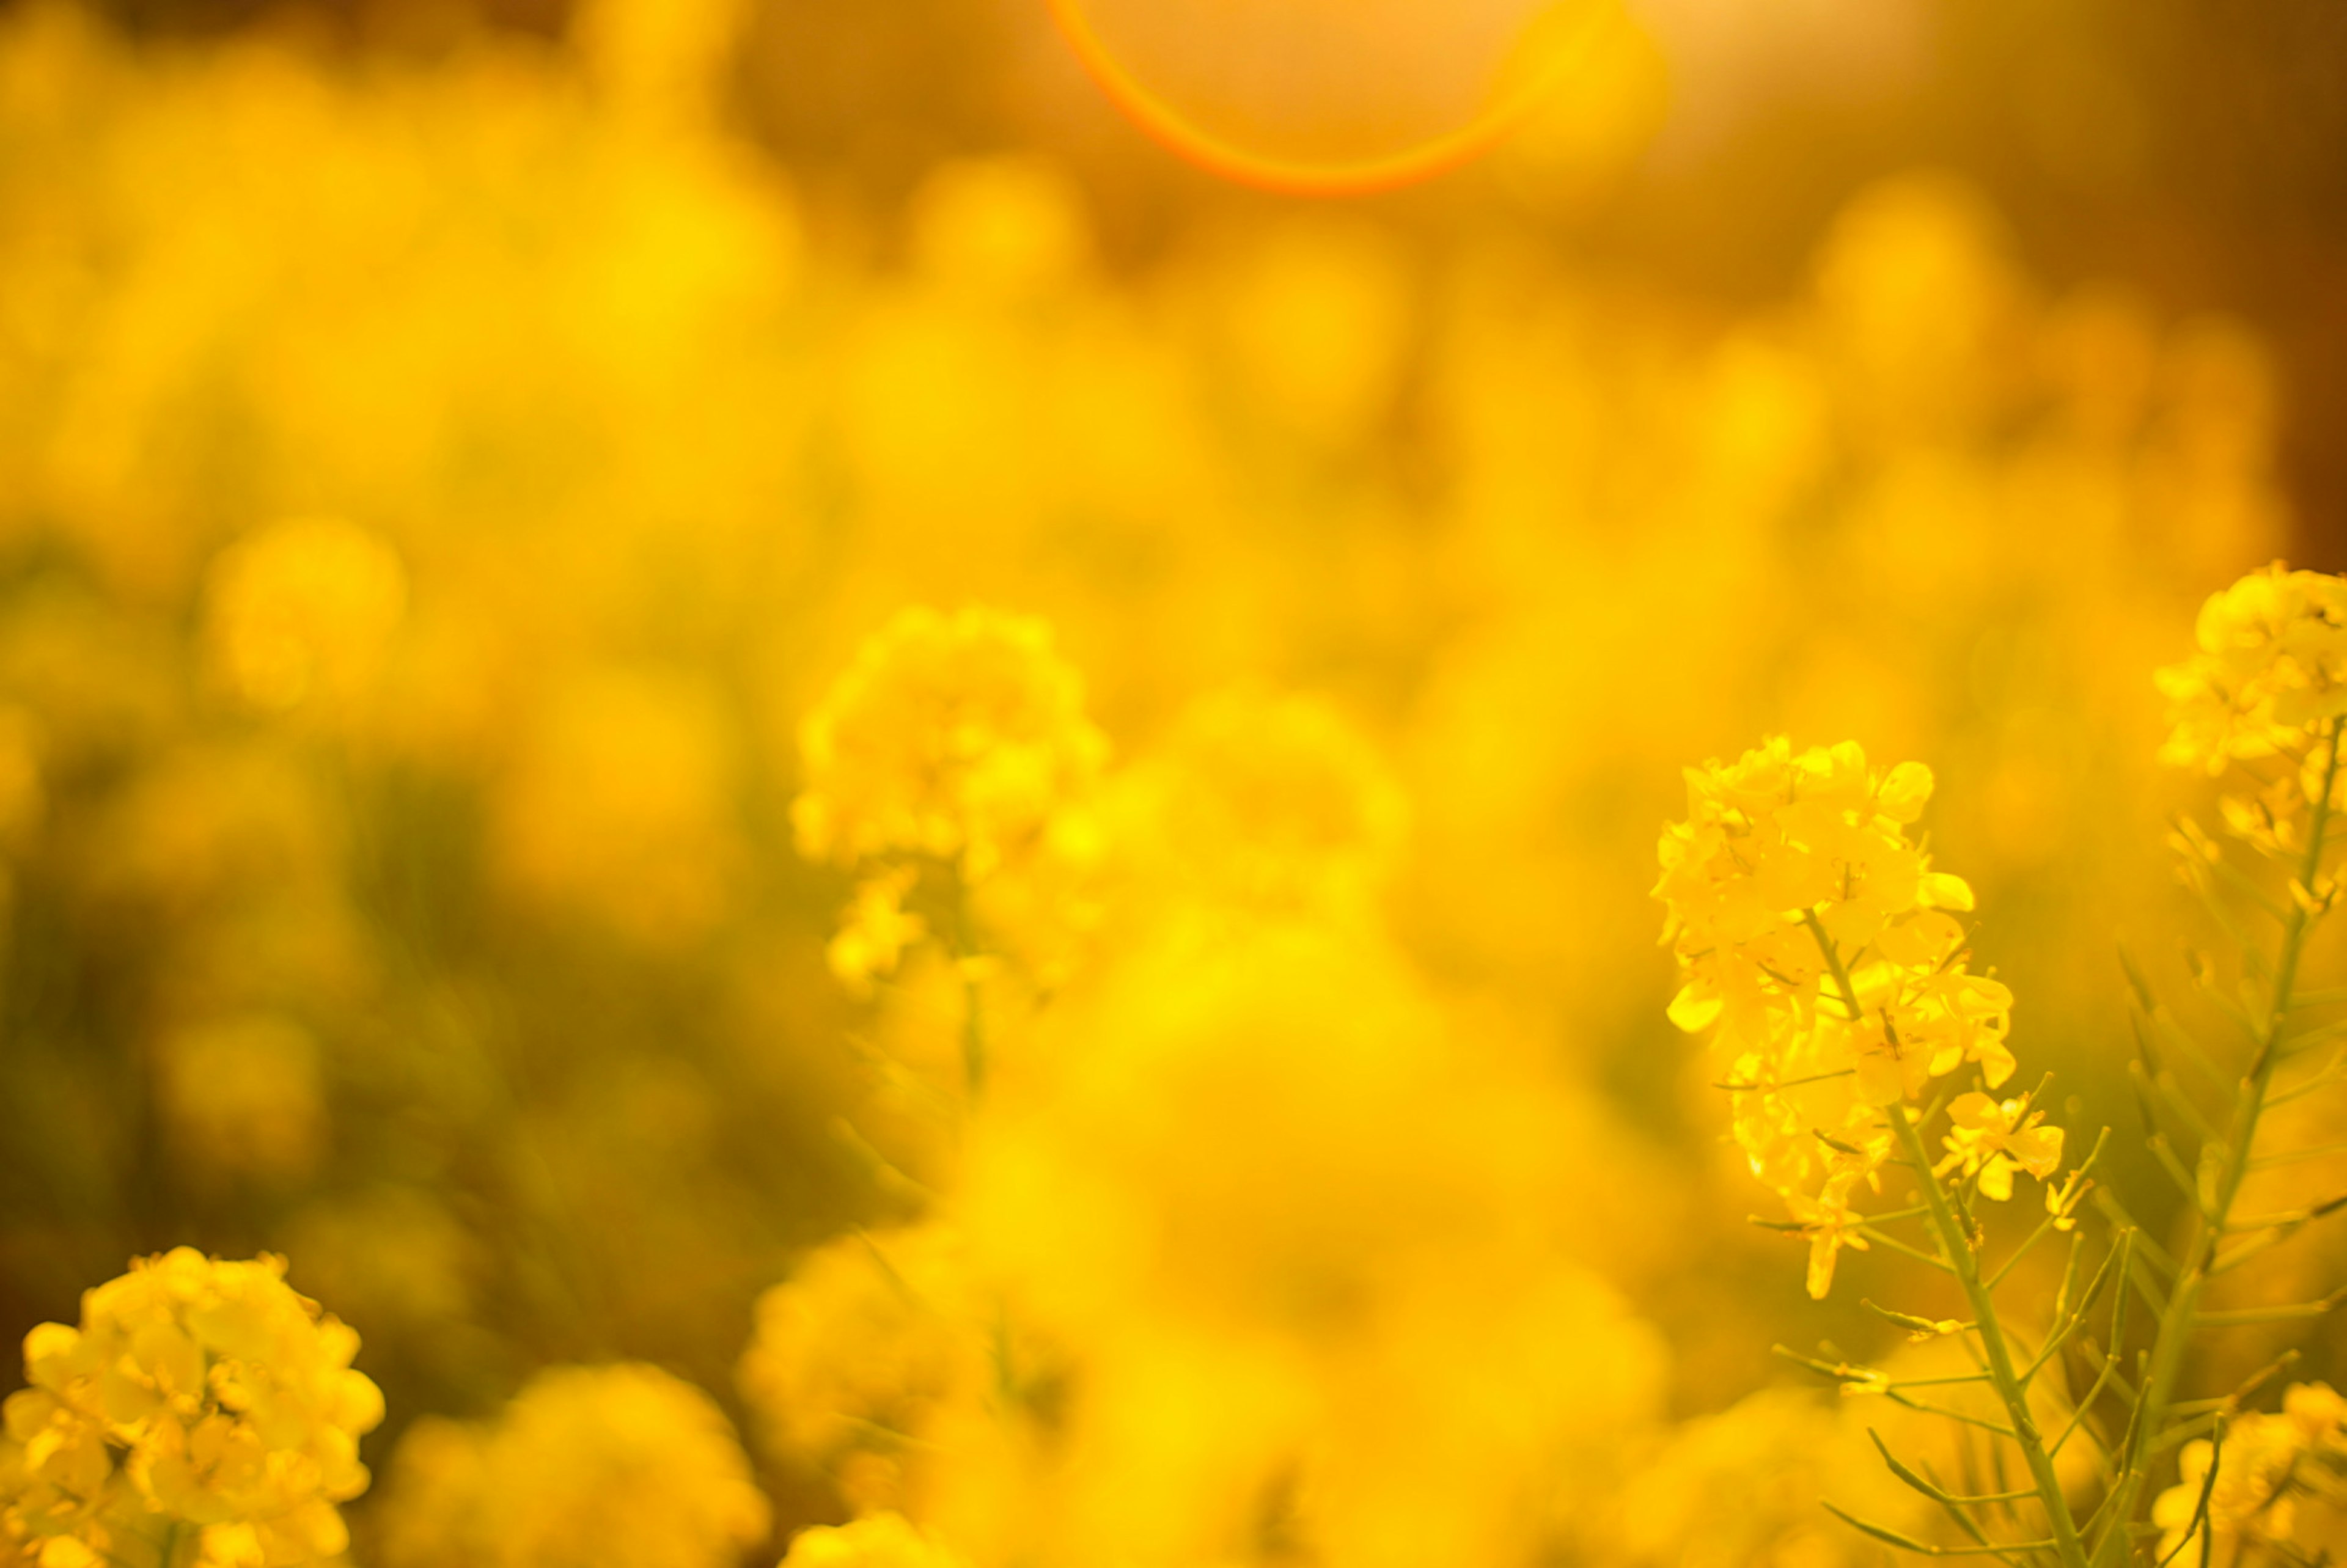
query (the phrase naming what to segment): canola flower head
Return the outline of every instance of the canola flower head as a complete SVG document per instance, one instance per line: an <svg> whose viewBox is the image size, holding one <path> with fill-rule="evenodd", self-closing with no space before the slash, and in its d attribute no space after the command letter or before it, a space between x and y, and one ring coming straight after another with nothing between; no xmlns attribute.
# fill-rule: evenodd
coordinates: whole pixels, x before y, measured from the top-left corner
<svg viewBox="0 0 2347 1568"><path fill-rule="evenodd" d="M1917 762L1876 769L1856 743L1799 751L1777 736L1735 761L1687 769L1688 815L1662 834L1655 895L1668 909L1664 940L1676 952L1682 982L1668 1016L1687 1032L1711 1031L1715 1059L1727 1067L1735 1135L1757 1176L1785 1197L1796 1229L1810 1241L1809 1293L1826 1294L1840 1248L1864 1246L1853 1194L1875 1187L1895 1141L1893 1122L1937 1081L1972 1063L1989 1090L2005 1083L2018 1065L2007 1043L2013 996L1999 980L1971 971L1959 913L1973 908L1973 892L1961 877L1933 869L1923 847L1908 835L1933 794L1933 775ZM1956 1161L1990 1198L2009 1198L2014 1169L2050 1176L2060 1156L2060 1130L2005 1124L1996 1101L1968 1095Z"/></svg>
<svg viewBox="0 0 2347 1568"><path fill-rule="evenodd" d="M384 1403L374 1383L351 1367L357 1335L286 1286L282 1257L224 1262L182 1248L134 1262L128 1274L84 1294L80 1325L41 1324L25 1340L29 1387L6 1399L5 1456L0 1459L0 1532L49 1568L71 1568L152 1548L159 1531L174 1524L193 1529L197 1563L272 1568L336 1558L349 1541L336 1505L364 1491L370 1477L357 1459L357 1439L381 1421Z"/></svg>
<svg viewBox="0 0 2347 1568"><path fill-rule="evenodd" d="M1105 738L1084 716L1081 680L1055 651L1049 626L1040 620L975 606L948 615L919 607L905 610L863 645L850 667L805 721L800 737L806 784L791 809L798 847L808 857L851 866L886 856L919 856L948 861L973 885L1065 833L1094 786L1107 753Z"/></svg>
<svg viewBox="0 0 2347 1568"><path fill-rule="evenodd" d="M485 1423L420 1419L402 1440L387 1491L381 1552L393 1568L431 1568L454 1562L503 1568L727 1568L770 1527L770 1510L728 1421L708 1395L653 1366L624 1364L550 1368L537 1375L497 1420Z"/></svg>
<svg viewBox="0 0 2347 1568"><path fill-rule="evenodd" d="M1102 853L1096 805L1108 743L1084 715L1081 679L1056 652L1050 627L1040 620L974 606L949 615L918 607L904 610L869 640L801 727L805 785L790 813L801 854L859 870L862 882L828 957L835 973L855 992L894 971L905 948L934 935L959 958L1015 957L1049 984L1065 968L1073 938L1098 920L1088 887ZM904 907L926 878L947 912L936 922Z"/></svg>
<svg viewBox="0 0 2347 1568"><path fill-rule="evenodd" d="M2347 577L2289 569L2278 561L2212 595L2198 612L2195 653L2185 661L2158 671L2157 685L2171 705L2171 733L2160 753L2162 762L2220 774L2235 763L2278 756L2301 760L2321 726L2347 713Z"/></svg>
<svg viewBox="0 0 2347 1568"><path fill-rule="evenodd" d="M946 1225L932 1223L890 1231L849 1234L809 1254L789 1279L767 1290L757 1302L754 1333L737 1370L738 1382L768 1448L780 1457L828 1472L860 1512L897 1505L906 1487L918 1480L905 1473L905 1459L918 1452L942 1411L984 1385L985 1352L982 1337L968 1327L982 1318L959 1233Z"/></svg>
<svg viewBox="0 0 2347 1568"><path fill-rule="evenodd" d="M2292 1385L2279 1413L2249 1412L2224 1425L2219 1442L2203 1439L2186 1444L2178 1454L2178 1481L2153 1501L2150 1521L2162 1531L2157 1558L2198 1562L2204 1547L2214 1563L2237 1563L2254 1552L2294 1561L2290 1549L2301 1523L2300 1501L2308 1495L2334 1496L2347 1466L2347 1437L2342 1437L2347 1402L2326 1383Z"/></svg>

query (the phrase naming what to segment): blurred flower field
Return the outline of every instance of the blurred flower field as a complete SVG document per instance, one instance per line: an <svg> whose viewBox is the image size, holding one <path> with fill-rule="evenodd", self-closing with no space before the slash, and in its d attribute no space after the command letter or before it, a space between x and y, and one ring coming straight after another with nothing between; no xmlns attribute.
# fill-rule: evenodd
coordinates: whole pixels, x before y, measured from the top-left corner
<svg viewBox="0 0 2347 1568"><path fill-rule="evenodd" d="M1985 197L1932 169L1859 190L1815 238L1806 282L1763 309L1670 292L1498 220L1431 234L1357 204L1291 202L1187 230L1145 265L1107 257L1082 184L1045 151L946 161L866 235L846 237L719 113L724 7L599 0L560 44L485 31L432 61L339 58L288 35L159 42L50 0L0 15L0 1327L33 1337L0 1453L0 1561L112 1568L709 1568L841 1565L1876 1564L1895 1553L1821 1509L1822 1497L1925 1544L1969 1549L1952 1519L1885 1470L1867 1429L1954 1475L2001 1461L1963 1428L1806 1374L1769 1348L1961 1377L1960 1336L1910 1335L1860 1302L1958 1316L1954 1286L1890 1246L1841 1249L1825 1300L1804 1288L1809 1236L1779 1235L1715 1058L1673 1025L1655 835L1690 810L1687 768L1778 736L1925 764L1931 864L1961 873L1973 975L2010 993L2011 1042L2071 1141L1963 1167L2016 1235L2106 1124L2099 1175L2160 1236L2189 1205L2145 1141L2120 948L2179 993L2227 942L2175 874L2178 813L2216 819L2206 781L2159 764L2168 711L2152 672L2187 659L2208 596L2294 548L2274 456L2285 409L2264 345L2238 322L2165 314L2124 281L2057 291L2031 277ZM2293 1346L2296 1381L2337 1380L2333 1328L2280 1319L2208 1348L2178 1389L2213 1399ZM2347 1179L2334 1102L2305 1099L2270 1122L2313 1155L2248 1178L2253 1212L2319 1202ZM2240 1312L2326 1294L2347 1268L2347 1240L2314 1228L2210 1298ZM2062 1267L2049 1248L2014 1276L2050 1301ZM2232 1474L2205 1448L2152 1488ZM2157 1526L2206 1543L2188 1495ZM2304 961L2342 984L2331 929Z"/></svg>

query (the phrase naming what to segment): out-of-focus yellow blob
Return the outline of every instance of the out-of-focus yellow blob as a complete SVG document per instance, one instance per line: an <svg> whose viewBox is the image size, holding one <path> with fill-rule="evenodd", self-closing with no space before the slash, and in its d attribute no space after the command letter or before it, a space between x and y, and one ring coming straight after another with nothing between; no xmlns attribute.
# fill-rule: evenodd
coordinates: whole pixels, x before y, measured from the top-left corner
<svg viewBox="0 0 2347 1568"><path fill-rule="evenodd" d="M427 1417L411 1426L393 1456L384 1498L379 1550L390 1568L729 1568L768 1531L771 1513L730 1425L715 1403L698 1389L649 1365L553 1368L538 1374L492 1423L464 1423Z"/></svg>
<svg viewBox="0 0 2347 1568"><path fill-rule="evenodd" d="M1339 1563L1398 1567L1450 1547L1471 1561L1505 1561L1540 1538L1535 1493L1595 1477L1609 1438L1652 1418L1660 1348L1602 1284L1563 1263L1546 1239L1565 1194L1553 1163L1566 1156L1550 1103L1449 1030L1437 1003L1379 944L1301 922L1232 934L1184 931L1143 948L1068 1015L1049 1020L1057 1071L1011 1084L979 1128L961 1204L984 1274L1066 1354L1072 1368L1045 1513L1068 1563L1120 1552L1153 1564L1245 1557L1272 1529ZM983 1502L948 1479L934 1516L982 1555ZM1592 1467L1577 1481L1565 1453Z"/></svg>
<svg viewBox="0 0 2347 1568"><path fill-rule="evenodd" d="M987 1312L969 1276L966 1243L951 1227L935 1224L897 1231L849 1234L806 1256L787 1281L766 1291L757 1303L755 1332L737 1371L743 1397L758 1418L760 1437L778 1457L827 1473L859 1514L906 1507L938 1462L937 1432L942 1409L982 1391L989 1375Z"/></svg>
<svg viewBox="0 0 2347 1568"><path fill-rule="evenodd" d="M1568 90L1603 5L1592 0L1475 0L1438 7L1409 0L1227 0L1206 11L1165 0L1051 0L1052 13L1087 71L1143 131L1181 158L1224 178L1270 190L1309 195L1354 194L1392 189L1440 174L1491 149L1556 93Z"/></svg>
<svg viewBox="0 0 2347 1568"><path fill-rule="evenodd" d="M1152 895L1268 914L1352 920L1366 915L1394 867L1406 822L1407 802L1389 766L1362 735L1325 702L1245 687L1203 700L1184 713L1163 743L1122 780L1111 840L1136 862Z"/></svg>
<svg viewBox="0 0 2347 1568"><path fill-rule="evenodd" d="M306 518L271 525L235 542L214 561L206 586L206 631L215 665L234 694L266 711L288 711L311 701L330 704L349 702L376 672L406 607L406 576L398 557L382 538L345 520Z"/></svg>
<svg viewBox="0 0 2347 1568"><path fill-rule="evenodd" d="M616 928L649 940L672 940L706 931L730 897L740 851L733 821L738 786L735 733L717 696L697 679L671 671L613 668L579 671L548 699L530 723L498 796L497 848L503 869L515 888L550 904L583 903Z"/></svg>
<svg viewBox="0 0 2347 1568"><path fill-rule="evenodd" d="M330 1132L318 1048L307 1030L282 1018L259 1014L167 1032L156 1045L158 1106L168 1140L199 1176L214 1178L245 1175L280 1182L305 1177L317 1163Z"/></svg>
<svg viewBox="0 0 2347 1568"><path fill-rule="evenodd" d="M940 166L916 190L908 213L911 256L923 275L933 281L990 299L1019 302L1068 282L1089 257L1090 239L1079 192L1067 176L1042 159L1009 156L959 160Z"/></svg>
<svg viewBox="0 0 2347 1568"><path fill-rule="evenodd" d="M784 1560L784 1568L961 1568L965 1559L913 1527L897 1514L884 1514L840 1526L818 1526L795 1535Z"/></svg>
<svg viewBox="0 0 2347 1568"><path fill-rule="evenodd" d="M587 0L571 22L571 31L599 83L627 109L658 112L713 108L723 66L749 13L744 0Z"/></svg>
<svg viewBox="0 0 2347 1568"><path fill-rule="evenodd" d="M1970 425L2003 390L2014 333L2021 330L2022 292L1997 215L1974 188L1949 175L1918 174L1883 182L1861 193L1838 216L1817 262L1816 287L1829 350L1840 373L1850 379L1851 410L1891 436L1927 436Z"/></svg>
<svg viewBox="0 0 2347 1568"><path fill-rule="evenodd" d="M1382 419L1390 415L1411 343L1416 290L1409 260L1395 234L1364 220L1317 213L1274 228L1249 247L1226 289L1222 324L1237 387L1257 416L1275 428L1286 428L1314 445L1340 449L1356 446L1375 434Z"/></svg>

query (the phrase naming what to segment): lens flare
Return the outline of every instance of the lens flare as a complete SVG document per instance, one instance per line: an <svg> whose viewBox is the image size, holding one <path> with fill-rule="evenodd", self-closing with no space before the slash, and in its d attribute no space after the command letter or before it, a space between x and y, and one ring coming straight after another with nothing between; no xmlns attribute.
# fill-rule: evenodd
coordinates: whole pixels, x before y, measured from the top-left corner
<svg viewBox="0 0 2347 1568"><path fill-rule="evenodd" d="M1326 196L1370 193L1410 184L1453 169L1496 145L1563 87L1610 11L1610 0L1461 0L1436 6L1420 0L1046 0L1086 70L1141 130L1186 161L1238 183L1285 193Z"/></svg>

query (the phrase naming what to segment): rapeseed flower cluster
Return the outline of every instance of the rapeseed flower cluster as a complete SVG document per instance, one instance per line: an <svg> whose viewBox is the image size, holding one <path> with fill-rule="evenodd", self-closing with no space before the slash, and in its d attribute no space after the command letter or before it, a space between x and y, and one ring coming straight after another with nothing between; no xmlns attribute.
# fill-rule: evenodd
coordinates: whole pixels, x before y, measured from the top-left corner
<svg viewBox="0 0 2347 1568"><path fill-rule="evenodd" d="M2212 778L2238 769L2260 786L2247 794L2226 794L2219 803L2225 828L2270 858L2291 860L2304 856L2307 818L2314 802L2323 799L2330 770L2329 733L2347 709L2347 580L2330 574L2289 569L2279 562L2210 597L2197 620L2195 654L2189 661L2160 671L2158 686L2171 704L2172 731L2160 756L2167 764L2205 770ZM2184 843L2188 869L2209 864L2204 840L2195 844L2188 827ZM2329 805L2338 805L2340 782L2332 778Z"/></svg>
<svg viewBox="0 0 2347 1568"><path fill-rule="evenodd" d="M946 1414L982 1388L991 1373L983 1302L975 1299L964 1241L956 1229L934 1223L907 1229L844 1235L801 1262L791 1279L760 1296L753 1336L738 1369L743 1394L767 1424L763 1435L774 1452L835 1480L844 1498L863 1515L882 1514L922 1494L920 1469L934 1451Z"/></svg>
<svg viewBox="0 0 2347 1568"><path fill-rule="evenodd" d="M1567 1184L1553 1111L1505 1060L1471 1049L1390 944L1375 895L1403 833L1398 789L1372 749L1325 704L1245 690L1203 701L1125 771L1102 775L1103 952L1040 1008L1011 1015L970 992L1012 1065L963 1107L959 1151L914 1226L857 1231L813 1252L765 1296L738 1377L776 1457L826 1478L880 1552L924 1539L979 1562L1081 1563L1116 1553L1167 1564L1306 1550L1348 1564L1413 1562L1446 1539L1504 1556L1559 1537L1549 1492L1652 1409L1657 1358L1647 1332L1603 1284L1557 1254L1547 1212ZM937 702L917 708L871 797L901 795L948 742L977 773L1020 744ZM879 630L817 715L844 712L912 617ZM906 972L871 999L881 1012L919 1004L920 979ZM865 1536L808 1533L792 1553L846 1552Z"/></svg>
<svg viewBox="0 0 2347 1568"><path fill-rule="evenodd" d="M1978 195L1928 172L1854 191L1781 298L1733 307L1608 273L1553 242L1563 195L1512 163L1486 223L1450 230L1401 207L1163 208L1149 238L1051 156L948 157L867 202L746 142L724 96L792 49L772 6L590 0L565 40L456 32L436 52L354 59L288 33L135 41L58 0L0 19L0 1302L27 1324L152 1235L277 1249L352 1323L392 1404L385 1485L350 1512L361 1563L856 1561L1015 1564L1879 1563L1823 1501L1931 1545L1975 1545L1932 1500L1887 1480L1866 1428L1968 1494L2008 1491L1985 1435L1936 1442L1922 1411L1773 1384L1767 1346L1834 1337L1833 1368L1923 1329L1801 1301L1741 1197L1757 1166L1817 1255L1961 1325L1945 1275L1871 1236L1901 1115L1945 1101L1905 1158L2001 1245L2017 1190L2075 1155L2012 1054L2009 983L2040 1061L2115 1128L2132 1125L2106 954L2115 927L2166 985L2174 888L2141 851L2178 800L2153 765L2164 721L2146 680L2205 593L2284 547L2274 384L2253 335L2104 285L2051 291L2026 276ZM2280 849L2310 843L2331 585L2266 572L2229 595L2188 728L2243 769L2223 821ZM1722 734L1857 734L1942 776L1788 744L1700 774L1677 845L1681 1018L1719 1033L1707 1066L1665 1049L1659 960L1627 903L1685 763ZM2113 1472L2155 1271L2124 1346L2084 1322L2035 1373L2026 1405L2083 1509ZM2240 1212L2311 1212L2341 1190L2326 1101L2275 1108ZM2024 1368L2074 1239L2096 1266L2096 1206L2140 1171L2071 1168L2043 1247L2004 1277ZM1869 1363L1861 1387L2010 1424L1971 1366L1947 1334ZM2339 1262L2312 1223L2274 1266L2219 1276L2201 1306L2239 1316L2323 1297ZM2179 1400L2220 1398L2302 1332L2286 1317L2179 1358ZM2176 1428L2138 1483L2157 1491L2195 1436ZM1708 1083L1730 1085L1735 1137L1717 1140Z"/></svg>
<svg viewBox="0 0 2347 1568"><path fill-rule="evenodd" d="M2207 1561L2231 1568L2250 1563L2302 1562L2334 1548L2347 1520L2347 1403L2326 1383L2291 1385L2278 1413L2246 1412L2222 1425L2218 1439L2191 1440L2179 1452L2178 1482L2155 1499L2150 1516L2161 1532L2157 1551L2161 1560Z"/></svg>
<svg viewBox="0 0 2347 1568"><path fill-rule="evenodd" d="M428 1417L407 1429L387 1480L381 1551L389 1568L488 1564L509 1568L615 1568L623 1563L658 1568L726 1568L767 1534L771 1512L726 1418L707 1395L651 1366L620 1364L552 1368L537 1375L494 1421L469 1424Z"/></svg>
<svg viewBox="0 0 2347 1568"><path fill-rule="evenodd" d="M26 1369L31 1387L7 1397L0 1462L0 1522L13 1548L47 1568L91 1568L106 1561L171 1568L283 1568L339 1559L350 1539L337 1506L364 1491L370 1477L357 1459L358 1440L384 1418L376 1385L350 1366L358 1337L286 1286L282 1258L223 1263L183 1248L134 1263L130 1273L86 1293L79 1325L43 1324L26 1338Z"/></svg>
<svg viewBox="0 0 2347 1568"><path fill-rule="evenodd" d="M1919 763L1873 770L1855 743L1797 753L1781 736L1728 764L1687 770L1688 818L1665 830L1655 893L1670 912L1665 938L1677 955L1684 982L1669 1014L1686 1031L1712 1030L1712 1055L1730 1081L1736 1135L1756 1175L1783 1196L1796 1228L1809 1240L1809 1293L1825 1296L1842 1246L1868 1247L1854 1194L1875 1187L1897 1142L1889 1117L1907 1117L1934 1082L1971 1062L1991 1090L2011 1079L2017 1064L2006 1042L2013 996L2000 981L1970 972L1966 934L1956 915L1973 908L1973 890L1961 877L1931 869L1928 855L1907 836L1932 794L1932 774ZM2063 1134L2022 1103L1972 1091L1952 1103L1949 1159L1993 1199L2010 1197L2014 1169L2049 1177L2060 1162Z"/></svg>
<svg viewBox="0 0 2347 1568"><path fill-rule="evenodd" d="M938 934L961 957L1058 948L1082 918L1077 881L1099 852L1092 813L1107 742L1082 714L1081 682L1052 649L1050 630L1037 620L973 607L948 616L918 608L903 612L866 644L823 702L805 718L800 739L805 781L790 811L799 852L863 873L846 926L829 949L834 972L854 985L894 970L904 946L929 932L928 923L901 907L925 865L945 878L948 928Z"/></svg>

